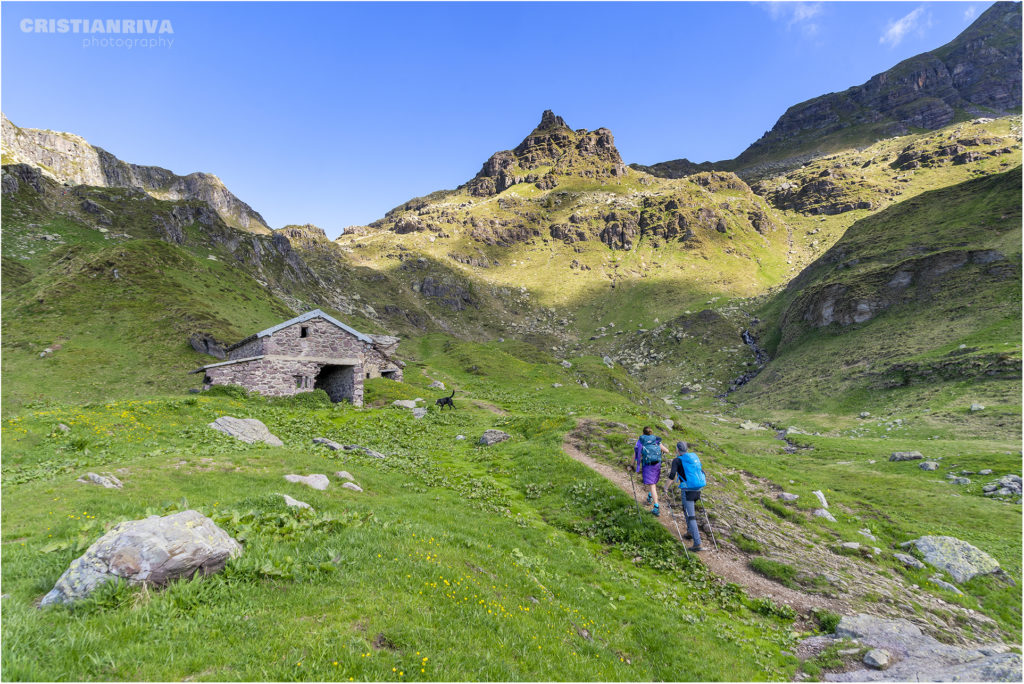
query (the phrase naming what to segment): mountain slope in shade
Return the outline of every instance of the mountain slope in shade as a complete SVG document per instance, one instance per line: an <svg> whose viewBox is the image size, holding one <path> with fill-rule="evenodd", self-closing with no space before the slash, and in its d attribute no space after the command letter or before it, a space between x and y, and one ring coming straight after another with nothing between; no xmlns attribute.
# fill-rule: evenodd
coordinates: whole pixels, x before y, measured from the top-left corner
<svg viewBox="0 0 1024 684"><path fill-rule="evenodd" d="M637 168L662 177L678 177L709 168L735 171L745 177L759 177L767 171L797 164L819 155L922 129L933 130L967 118L1020 112L1021 102L1021 4L998 1L949 44L906 60L862 84L838 93L828 94L791 106L768 132L733 160L701 165L682 159Z"/></svg>
<svg viewBox="0 0 1024 684"><path fill-rule="evenodd" d="M75 134L17 127L3 114L2 119L3 164L25 163L37 167L59 182L74 185L86 185L104 187L139 188L156 199L169 200L201 200L209 204L227 224L249 232L265 234L271 230L261 215L230 192L216 175L198 172L180 176L162 167L137 165L122 161L104 149L90 145L86 140Z"/></svg>

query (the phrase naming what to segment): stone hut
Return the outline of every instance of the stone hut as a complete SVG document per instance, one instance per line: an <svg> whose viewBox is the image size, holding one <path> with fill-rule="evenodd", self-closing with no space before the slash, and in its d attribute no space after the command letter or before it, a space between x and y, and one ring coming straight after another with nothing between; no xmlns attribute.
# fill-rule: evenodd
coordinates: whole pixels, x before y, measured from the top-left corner
<svg viewBox="0 0 1024 684"><path fill-rule="evenodd" d="M321 311L316 309L252 335L226 349L227 361L204 366L190 373L204 373L203 390L215 385L238 385L266 396L288 396L317 389L324 389L334 402L346 400L357 406L362 406L364 378L385 377L401 381L403 363L392 358L400 340L396 337L361 333Z"/></svg>

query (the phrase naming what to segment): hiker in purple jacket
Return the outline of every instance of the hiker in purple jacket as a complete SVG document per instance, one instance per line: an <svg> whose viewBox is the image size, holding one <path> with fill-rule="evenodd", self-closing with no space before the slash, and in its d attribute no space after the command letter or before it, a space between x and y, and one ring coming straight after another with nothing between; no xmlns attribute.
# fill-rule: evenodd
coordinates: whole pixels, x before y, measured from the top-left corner
<svg viewBox="0 0 1024 684"><path fill-rule="evenodd" d="M656 516L660 515L658 495L656 486L659 481L661 472L661 457L670 453L661 441L660 437L654 436L651 427L643 427L643 433L638 439L634 447L634 458L637 473L642 473L643 484L650 487L647 498L647 504L653 503L652 514Z"/></svg>

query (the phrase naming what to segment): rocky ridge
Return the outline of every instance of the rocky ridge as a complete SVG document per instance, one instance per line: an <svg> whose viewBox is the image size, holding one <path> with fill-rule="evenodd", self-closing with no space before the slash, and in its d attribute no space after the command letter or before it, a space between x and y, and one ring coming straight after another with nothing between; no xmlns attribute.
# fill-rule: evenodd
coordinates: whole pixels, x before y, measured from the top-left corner
<svg viewBox="0 0 1024 684"><path fill-rule="evenodd" d="M181 176L160 167L138 165L124 162L102 148L91 145L80 136L69 133L17 127L4 115L0 115L2 126L3 164L24 163L42 169L44 174L65 185L83 185L101 187L136 188L157 199L170 200L200 200L206 203L229 225L254 233L267 234L270 230L262 216L230 192L215 175L199 172Z"/></svg>

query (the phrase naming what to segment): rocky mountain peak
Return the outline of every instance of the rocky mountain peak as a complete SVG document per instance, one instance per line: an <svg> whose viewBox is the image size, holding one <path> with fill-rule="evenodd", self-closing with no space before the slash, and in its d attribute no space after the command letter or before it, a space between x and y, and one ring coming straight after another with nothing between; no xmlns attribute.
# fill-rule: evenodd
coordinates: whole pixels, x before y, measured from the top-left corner
<svg viewBox="0 0 1024 684"><path fill-rule="evenodd" d="M559 177L574 176L589 178L603 178L624 176L627 170L615 146L611 131L603 127L591 132L585 129L572 130L561 117L546 109L537 127L514 149L497 152L486 161L477 176L466 185L471 194L482 196L494 195L518 183L532 182L542 189L550 189L558 185Z"/></svg>
<svg viewBox="0 0 1024 684"><path fill-rule="evenodd" d="M212 174L197 172L181 176L161 167L136 165L122 161L106 150L89 144L83 137L68 133L17 127L5 115L0 114L4 164L24 163L39 168L43 174L61 183L102 187L136 188L157 199L168 200L200 200L208 203L228 225L253 233L269 234L270 230L262 216L230 192L220 179Z"/></svg>
<svg viewBox="0 0 1024 684"><path fill-rule="evenodd" d="M540 122L535 130L540 131L544 131L559 128L568 128L563 118L554 114L552 110L546 110L542 113L542 117Z"/></svg>

